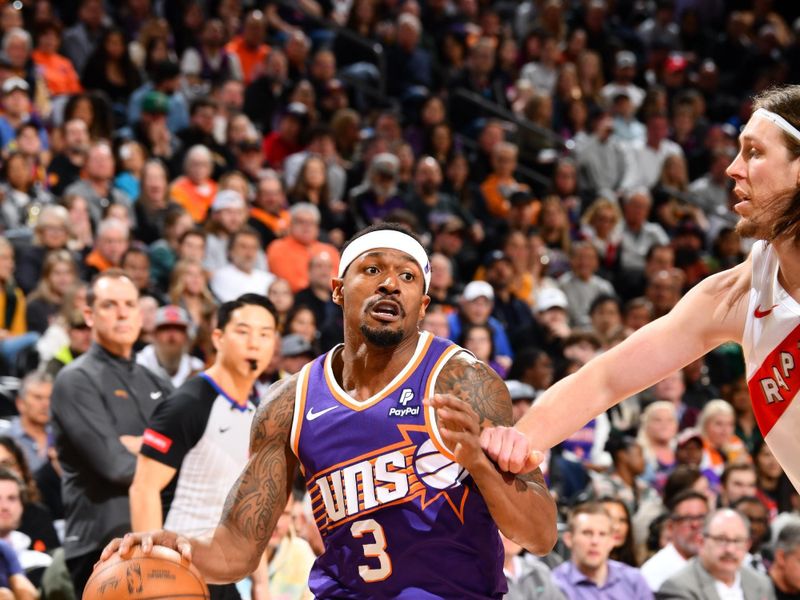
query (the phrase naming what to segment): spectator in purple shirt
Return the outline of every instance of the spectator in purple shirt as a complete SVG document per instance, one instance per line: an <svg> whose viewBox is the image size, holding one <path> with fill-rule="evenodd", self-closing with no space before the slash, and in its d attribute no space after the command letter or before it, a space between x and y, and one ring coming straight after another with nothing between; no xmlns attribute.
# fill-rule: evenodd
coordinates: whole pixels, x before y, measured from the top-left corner
<svg viewBox="0 0 800 600"><path fill-rule="evenodd" d="M614 543L611 533L612 527L611 518L603 506L597 503L585 503L574 508L568 522L569 528L563 539L571 551L571 560L562 564L553 571L553 578L558 586L569 600L622 599L652 600L654 596L644 579L637 569L616 561L608 559Z"/></svg>

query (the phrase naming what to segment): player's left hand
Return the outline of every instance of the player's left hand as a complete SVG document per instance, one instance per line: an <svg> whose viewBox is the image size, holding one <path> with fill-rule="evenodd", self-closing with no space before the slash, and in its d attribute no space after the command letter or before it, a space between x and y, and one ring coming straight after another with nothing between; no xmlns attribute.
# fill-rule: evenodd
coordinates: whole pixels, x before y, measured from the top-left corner
<svg viewBox="0 0 800 600"><path fill-rule="evenodd" d="M447 394L436 394L425 401L436 410L438 426L444 442L452 451L457 462L471 472L482 466L490 464L480 445L480 418L470 404L453 395Z"/></svg>

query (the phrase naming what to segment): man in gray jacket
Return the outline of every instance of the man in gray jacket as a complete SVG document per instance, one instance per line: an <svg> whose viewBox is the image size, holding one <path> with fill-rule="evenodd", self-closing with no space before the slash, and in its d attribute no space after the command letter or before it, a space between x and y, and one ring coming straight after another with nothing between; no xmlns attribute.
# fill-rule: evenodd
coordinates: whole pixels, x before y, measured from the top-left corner
<svg viewBox="0 0 800 600"><path fill-rule="evenodd" d="M85 312L86 321L92 329L94 343L87 352L60 371L53 388L51 407L56 447L63 472L62 488L66 515L65 554L77 596L81 595L83 588L102 549L109 540L131 529L128 490L132 481L143 431L156 406L172 391L172 386L133 361L133 347L142 326L138 289L122 271L111 269L97 276L90 285Z"/></svg>
<svg viewBox="0 0 800 600"><path fill-rule="evenodd" d="M721 509L710 514L706 521L703 533L703 541L698 556L692 558L686 566L663 583L655 597L659 600L724 600L728 598L741 598L745 600L774 600L775 596L770 582L767 577L742 563L748 549L750 540L749 527L745 517L730 509Z"/></svg>

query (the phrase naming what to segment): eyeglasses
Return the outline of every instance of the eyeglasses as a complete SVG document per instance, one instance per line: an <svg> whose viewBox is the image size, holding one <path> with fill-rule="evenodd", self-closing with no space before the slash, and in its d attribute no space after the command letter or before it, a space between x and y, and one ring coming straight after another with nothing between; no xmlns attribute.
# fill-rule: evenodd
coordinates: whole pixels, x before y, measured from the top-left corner
<svg viewBox="0 0 800 600"><path fill-rule="evenodd" d="M729 538L721 536L715 536L704 534L705 539L708 539L721 546L726 546L730 545L741 548L746 546L750 540L746 538Z"/></svg>
<svg viewBox="0 0 800 600"><path fill-rule="evenodd" d="M677 523L698 523L702 522L706 519L707 515L703 514L701 515L680 515L671 517L671 520Z"/></svg>

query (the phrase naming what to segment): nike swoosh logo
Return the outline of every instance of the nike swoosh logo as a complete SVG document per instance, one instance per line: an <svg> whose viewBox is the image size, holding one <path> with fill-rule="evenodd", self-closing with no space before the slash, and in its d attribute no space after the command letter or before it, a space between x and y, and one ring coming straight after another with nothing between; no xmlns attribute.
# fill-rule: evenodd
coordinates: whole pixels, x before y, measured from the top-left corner
<svg viewBox="0 0 800 600"><path fill-rule="evenodd" d="M221 434L225 433L231 429L231 427L225 427L227 428L219 427L219 431Z"/></svg>
<svg viewBox="0 0 800 600"><path fill-rule="evenodd" d="M156 392L152 392L150 393L150 397L152 400L156 400L160 398L162 396L162 392L160 391Z"/></svg>
<svg viewBox="0 0 800 600"><path fill-rule="evenodd" d="M773 309L779 306L776 304L771 307L767 309L762 311L760 305L755 309L754 313L754 317L758 319L765 317L772 313Z"/></svg>
<svg viewBox="0 0 800 600"><path fill-rule="evenodd" d="M332 406L330 407L315 413L313 411L313 407L309 409L306 416L309 421L312 421L329 412L338 407L336 406Z"/></svg>

